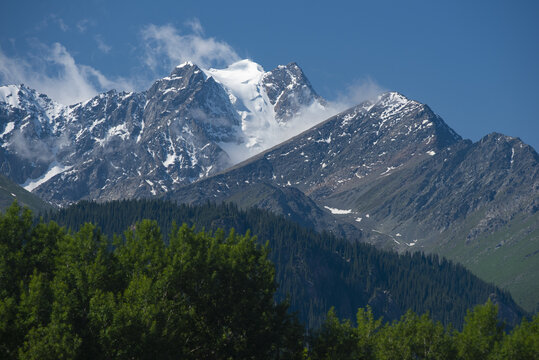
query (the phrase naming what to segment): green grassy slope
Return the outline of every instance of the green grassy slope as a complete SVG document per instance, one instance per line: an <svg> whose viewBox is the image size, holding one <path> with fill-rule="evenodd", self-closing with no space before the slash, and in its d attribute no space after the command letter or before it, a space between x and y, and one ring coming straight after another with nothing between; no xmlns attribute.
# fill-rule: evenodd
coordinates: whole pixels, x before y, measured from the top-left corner
<svg viewBox="0 0 539 360"><path fill-rule="evenodd" d="M52 209L52 206L41 199L37 196L29 192L6 177L0 174L0 211L3 211L13 203L16 199L20 205L28 207L36 214Z"/></svg>
<svg viewBox="0 0 539 360"><path fill-rule="evenodd" d="M539 306L539 212L527 217L522 216L516 217L510 222L493 233L485 234L471 241L466 241L465 233L466 227L446 241L442 247L429 250L461 263L481 278L511 292L515 300L525 309L530 312L538 312Z"/></svg>

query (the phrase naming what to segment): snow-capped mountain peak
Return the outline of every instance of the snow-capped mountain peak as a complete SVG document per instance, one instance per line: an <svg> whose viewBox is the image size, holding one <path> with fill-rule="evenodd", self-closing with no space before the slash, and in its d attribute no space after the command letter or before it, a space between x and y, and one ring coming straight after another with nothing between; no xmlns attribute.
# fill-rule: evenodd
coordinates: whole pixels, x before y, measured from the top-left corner
<svg viewBox="0 0 539 360"><path fill-rule="evenodd" d="M23 84L18 85L10 85L0 86L0 106L3 107L8 106L14 109L25 109L29 107L40 108L47 112L52 116L56 116L67 107L66 106L55 102L44 94L40 94L35 90L28 87Z"/></svg>
<svg viewBox="0 0 539 360"><path fill-rule="evenodd" d="M203 70L207 76L216 80L227 92L230 100L241 119L241 128L239 132L239 141L231 142L221 142L220 146L229 154L234 163L241 161L303 131L323 119L313 115L313 106L320 113L326 114L325 109L326 101L317 95L302 71L296 63L282 65L271 71L265 72L262 66L248 59L244 59L234 63L223 69L212 69Z"/></svg>
<svg viewBox="0 0 539 360"><path fill-rule="evenodd" d="M80 103L67 106L56 103L48 97L22 85L0 86L0 166L4 174L53 203L65 204L82 199L102 200L155 195L215 173L270 147L306 129L323 118L295 119L304 105L323 104L319 97L305 98L305 92L295 91L311 87L298 66L290 64L267 73L259 64L249 60L241 60L224 69L203 69L189 61L175 67L168 76L158 80L145 92L119 92L112 90ZM267 91L269 78L276 80L271 89L281 94L280 99L270 99ZM283 108L285 97L291 105L301 104L288 110ZM289 74L278 79L273 74L281 74Z"/></svg>
<svg viewBox="0 0 539 360"><path fill-rule="evenodd" d="M15 108L19 107L19 98L18 94L21 89L22 85L16 86L18 85L8 85L6 86L0 86L0 102L2 102L10 106Z"/></svg>
<svg viewBox="0 0 539 360"><path fill-rule="evenodd" d="M187 61L185 62L180 64L175 67L177 68L181 68L187 66L191 66L195 65L190 61Z"/></svg>
<svg viewBox="0 0 539 360"><path fill-rule="evenodd" d="M224 69L213 69L205 70L206 74L212 77L223 86L229 95L231 102L240 116L242 122L241 127L245 140L245 145L250 148L257 147L261 150L265 147L264 134L268 129L272 129L278 126L272 105L261 83L261 81L265 73L263 68L258 64L250 60L241 60Z"/></svg>
<svg viewBox="0 0 539 360"><path fill-rule="evenodd" d="M275 110L278 121L284 122L298 115L304 108L317 105L323 109L326 105L326 101L316 93L301 69L294 61L286 65L280 65L275 69L264 74L263 83L267 94Z"/></svg>

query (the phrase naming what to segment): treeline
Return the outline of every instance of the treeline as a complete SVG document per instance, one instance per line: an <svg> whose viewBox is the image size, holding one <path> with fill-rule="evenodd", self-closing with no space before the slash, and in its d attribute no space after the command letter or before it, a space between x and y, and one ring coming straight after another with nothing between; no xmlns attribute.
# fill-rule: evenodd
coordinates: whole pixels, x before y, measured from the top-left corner
<svg viewBox="0 0 539 360"><path fill-rule="evenodd" d="M463 267L436 256L417 253L401 255L379 250L370 245L342 240L328 233L318 233L290 221L283 217L258 209L241 210L232 204L207 204L200 206L179 205L169 202L153 200L130 200L105 203L83 202L57 212L51 212L44 217L46 221L51 220L76 231L84 222L96 224L106 235L120 234L142 219L153 219L158 222L166 241L173 223L195 226L198 231L205 229L211 231L221 228L228 232L233 227L239 234L251 230L260 244L268 244L270 251L269 258L276 266L277 302L289 299L291 311L297 312L301 321L309 328L319 328L329 308L333 306L341 317L354 320L357 309L369 305L376 317L383 316L386 321L396 320L409 309L420 314L429 312L434 320L461 329L467 309L486 302L489 298L500 306L500 312L510 325L516 324L524 314L508 294L477 278Z"/></svg>
<svg viewBox="0 0 539 360"><path fill-rule="evenodd" d="M460 332L433 321L427 313L419 316L409 309L399 320L384 325L380 319L375 320L370 308L357 310L356 327L348 320L342 321L337 318L333 309L331 309L322 327L309 338L308 359L317 360L328 359L351 360L362 359L401 360L424 359L493 360L530 360L539 359L539 314L530 322L525 319L509 333L504 332L504 326L498 320L497 307L489 301L483 305L479 305L467 312L463 328Z"/></svg>
<svg viewBox="0 0 539 360"><path fill-rule="evenodd" d="M539 352L539 315L530 322L524 320L507 335L498 319L496 306L489 302L467 313L462 331L443 326L426 315L420 317L410 310L398 320L383 324L380 318L376 320L370 308L357 310L356 322L339 320L331 308L320 327L306 336L306 330L289 311L287 302L275 302L275 269L268 257L269 248L259 244L249 234L239 235L233 231L198 232L187 226L172 226L166 244L157 222L146 220L132 224L122 235L109 239L93 224L83 224L77 232L69 232L53 222L34 221L31 213L14 204L0 218L0 358L5 359L393 359L537 359Z"/></svg>

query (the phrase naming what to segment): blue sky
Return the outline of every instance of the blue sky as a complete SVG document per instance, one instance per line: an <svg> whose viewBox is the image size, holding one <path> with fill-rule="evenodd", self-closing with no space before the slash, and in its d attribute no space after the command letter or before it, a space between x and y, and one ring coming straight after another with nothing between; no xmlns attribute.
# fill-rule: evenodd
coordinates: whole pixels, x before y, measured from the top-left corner
<svg viewBox="0 0 539 360"><path fill-rule="evenodd" d="M240 58L250 58L268 70L294 60L301 66L317 91L327 99L362 99L362 94L382 89L399 91L408 97L427 104L461 135L475 141L493 131L519 137L539 150L539 1L323 1L274 1L270 2L238 1L155 1L150 2L89 0L85 1L18 1L3 2L0 14L0 84L23 82L64 102L76 101L111 88L135 90L145 89L157 78L168 74L176 62L190 58L209 66L221 66Z"/></svg>

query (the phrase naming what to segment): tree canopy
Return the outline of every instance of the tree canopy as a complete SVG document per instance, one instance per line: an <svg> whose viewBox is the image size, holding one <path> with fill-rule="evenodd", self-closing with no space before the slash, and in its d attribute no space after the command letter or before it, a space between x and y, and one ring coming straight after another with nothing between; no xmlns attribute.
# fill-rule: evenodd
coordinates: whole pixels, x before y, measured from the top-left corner
<svg viewBox="0 0 539 360"><path fill-rule="evenodd" d="M86 223L75 232L69 231L53 222L33 221L31 213L14 203L0 218L0 359L335 359L539 359L539 314L530 321L525 319L508 334L497 317L497 306L489 301L468 311L461 331L431 319L429 314L418 315L410 309L397 320L387 321L375 317L370 307L358 308L355 321L340 319L334 309L330 309L320 327L313 330L304 328L290 311L287 302L274 301L277 288L275 268L268 257L270 251L267 245L260 245L250 233L238 234L234 231L195 231L194 227L171 225L166 243L156 221L143 220L131 225L121 236L107 237L94 224Z"/></svg>
<svg viewBox="0 0 539 360"><path fill-rule="evenodd" d="M166 247L156 221L142 220L111 243L93 224L85 224L77 233L68 233L53 222L33 225L30 213L14 205L0 219L0 350L2 358L41 359L99 358L130 359L254 359L293 358L303 354L302 329L295 318L287 313L287 303L275 303L274 295L276 288L274 266L268 259L268 249L257 244L250 234L196 232L186 225L172 228Z"/></svg>

